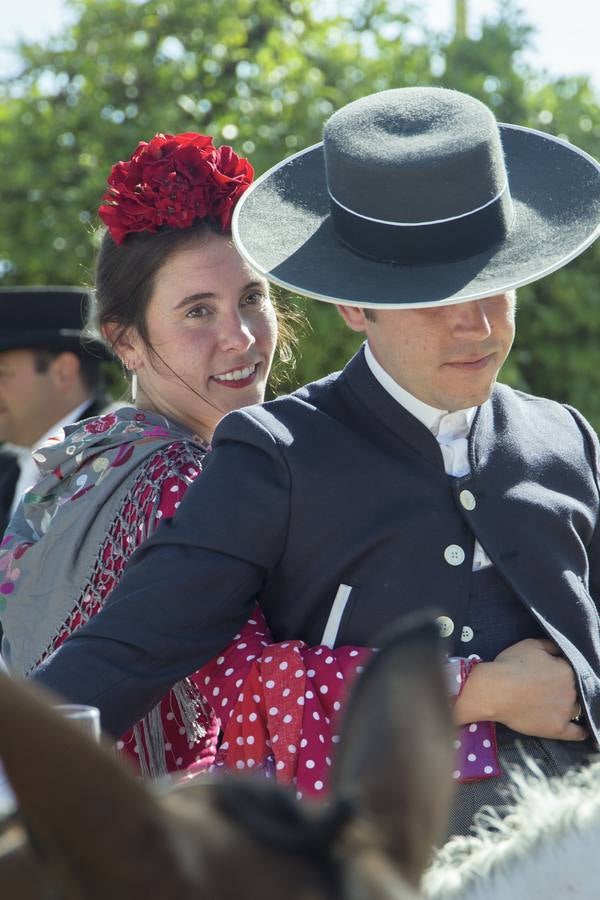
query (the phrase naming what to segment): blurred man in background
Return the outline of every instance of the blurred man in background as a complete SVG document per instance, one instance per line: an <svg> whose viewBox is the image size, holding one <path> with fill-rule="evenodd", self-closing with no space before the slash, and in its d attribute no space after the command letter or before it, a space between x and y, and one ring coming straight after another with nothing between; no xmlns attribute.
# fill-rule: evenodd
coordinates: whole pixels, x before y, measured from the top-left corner
<svg viewBox="0 0 600 900"><path fill-rule="evenodd" d="M107 356L104 346L96 341L82 342L82 333L88 312L89 296L84 289L73 287L13 287L0 290L0 443L4 444L0 450L0 536L4 531L21 495L36 481L37 471L31 452L68 423L99 414L108 402L103 386L101 363Z"/></svg>

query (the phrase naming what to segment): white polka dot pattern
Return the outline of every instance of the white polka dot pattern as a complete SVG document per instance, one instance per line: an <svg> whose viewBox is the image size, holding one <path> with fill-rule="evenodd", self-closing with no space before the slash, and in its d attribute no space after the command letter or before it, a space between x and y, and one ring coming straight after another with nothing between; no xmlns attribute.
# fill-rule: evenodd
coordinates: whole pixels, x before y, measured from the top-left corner
<svg viewBox="0 0 600 900"><path fill-rule="evenodd" d="M200 671L205 696L226 698L230 702L221 715L223 740L214 766L240 770L255 769L286 784L295 784L298 793L304 796L326 795L331 764L339 737L338 721L348 689L371 655L368 648L343 647L333 650L322 647L311 648L301 641L271 643L268 626L257 608L251 620L228 648L215 660ZM497 758L494 725L480 721L459 729L455 744L457 759L454 776L459 781L473 781L501 774ZM471 671L480 660L473 654L470 658L450 658L446 665L451 700L459 695Z"/></svg>
<svg viewBox="0 0 600 900"><path fill-rule="evenodd" d="M495 729L495 724L491 722L477 722L461 727L454 743L456 754L456 768L453 774L454 779L461 782L469 782L502 775L502 770L498 760ZM448 657L446 675L452 702L460 695L472 670L481 661L477 655L471 654L468 658L458 657Z"/></svg>
<svg viewBox="0 0 600 900"><path fill-rule="evenodd" d="M241 635L242 644L232 644L217 660L201 669L205 684L203 692L210 697L220 695L231 698L230 710L222 718L223 738L215 766L241 770L257 767L283 783L293 783L304 797L326 793L337 728L336 724L347 690L372 651L365 648L339 648L324 655L323 647L309 648L301 641L288 641L282 644L271 644L267 625L258 609L253 612L253 622L244 628ZM242 645L252 656L239 652Z"/></svg>

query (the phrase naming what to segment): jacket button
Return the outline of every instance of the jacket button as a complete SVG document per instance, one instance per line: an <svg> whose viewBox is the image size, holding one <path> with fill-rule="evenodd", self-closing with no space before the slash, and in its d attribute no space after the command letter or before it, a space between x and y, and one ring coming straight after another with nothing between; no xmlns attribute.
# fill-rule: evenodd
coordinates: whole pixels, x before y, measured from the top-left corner
<svg viewBox="0 0 600 900"><path fill-rule="evenodd" d="M454 629L454 624L451 618L447 616L440 616L436 619L439 629L441 637L449 637L453 633Z"/></svg>
<svg viewBox="0 0 600 900"><path fill-rule="evenodd" d="M472 628L468 626L464 626L461 633L461 642L469 642L473 639L474 633Z"/></svg>
<svg viewBox="0 0 600 900"><path fill-rule="evenodd" d="M465 561L465 553L462 547L455 544L451 544L446 547L444 551L444 558L447 563L452 566L459 566Z"/></svg>
<svg viewBox="0 0 600 900"><path fill-rule="evenodd" d="M459 495L459 499L461 504L466 510L471 511L476 508L476 500L474 495L471 491L467 490L462 490Z"/></svg>

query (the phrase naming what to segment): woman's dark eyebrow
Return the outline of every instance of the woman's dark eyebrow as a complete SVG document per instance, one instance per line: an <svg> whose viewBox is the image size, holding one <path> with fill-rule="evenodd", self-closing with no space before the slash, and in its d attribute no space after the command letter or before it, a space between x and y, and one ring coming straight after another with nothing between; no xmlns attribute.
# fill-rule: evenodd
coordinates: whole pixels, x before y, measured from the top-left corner
<svg viewBox="0 0 600 900"><path fill-rule="evenodd" d="M199 292L187 296L182 299L176 304L175 308L176 310L192 304L193 303L204 300L214 299L216 295L211 292Z"/></svg>
<svg viewBox="0 0 600 900"><path fill-rule="evenodd" d="M179 309L200 301L213 299L217 296L212 292L199 292L185 297L176 304L175 309ZM248 290L254 288L265 288L265 282L255 280L248 283L241 289L240 294L244 293Z"/></svg>

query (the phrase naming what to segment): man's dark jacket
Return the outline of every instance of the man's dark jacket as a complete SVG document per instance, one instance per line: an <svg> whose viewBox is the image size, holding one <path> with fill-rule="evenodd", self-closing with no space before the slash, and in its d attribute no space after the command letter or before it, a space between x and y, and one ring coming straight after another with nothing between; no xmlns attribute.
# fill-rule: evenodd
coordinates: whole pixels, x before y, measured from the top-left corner
<svg viewBox="0 0 600 900"><path fill-rule="evenodd" d="M460 479L447 476L437 439L385 391L370 372L361 350L342 371L286 397L228 415L217 429L206 470L190 488L174 520L162 524L155 536L136 554L106 609L66 642L36 677L71 700L99 705L105 729L119 735L153 705L172 684L219 652L243 624L258 597L276 640L295 638L318 644L340 584L352 587L335 643L368 645L381 628L404 612L423 606L464 608L471 581L474 540L476 536L506 582L572 664L596 740L600 733L600 623L596 604L600 595L599 448L595 434L578 412L552 401L531 397L499 384L478 412L469 437L470 474ZM457 546L465 551L464 563L450 565L444 551ZM468 489L477 503L470 511L462 505L459 494ZM447 649L461 653L451 638Z"/></svg>
<svg viewBox="0 0 600 900"><path fill-rule="evenodd" d="M16 455L12 450L4 447L0 449L0 535L4 532L8 523L8 516L13 500L15 487L19 477L20 470Z"/></svg>

